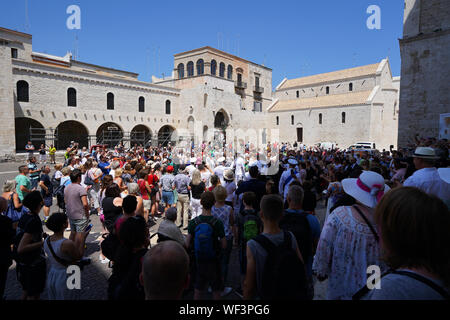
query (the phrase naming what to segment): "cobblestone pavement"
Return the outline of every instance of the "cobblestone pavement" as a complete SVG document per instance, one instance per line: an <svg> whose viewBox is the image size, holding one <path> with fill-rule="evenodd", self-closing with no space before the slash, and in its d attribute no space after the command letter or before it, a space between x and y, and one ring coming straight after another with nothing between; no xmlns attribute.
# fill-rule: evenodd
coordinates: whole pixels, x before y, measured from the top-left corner
<svg viewBox="0 0 450 320"><path fill-rule="evenodd" d="M91 263L82 270L80 296L82 300L102 300L106 299L107 285L107 280L111 274L111 270L107 264L102 264L99 259L99 242L101 238L102 230L101 224L97 215L92 215L91 220L93 227L87 239L86 246L87 246L85 255L91 259ZM5 294L7 300L17 300L21 298L22 291L19 282L17 281L15 263L9 269L6 287ZM235 247L230 258L229 275L225 285L237 289L240 285L240 277L238 251ZM17 167L23 163L13 163L0 163L0 183L2 186L6 179L13 179L17 174ZM326 287L326 282L322 283L317 282L315 286L315 299L321 300L325 299ZM317 214L322 226L325 213L325 209L321 201L319 202ZM230 300L239 300L240 296L234 291L223 299ZM162 219L159 219L157 224L150 229L150 235L155 233ZM56 200L50 212L57 212ZM192 299L193 295L191 291L184 297L187 299ZM47 294L45 290L40 299L47 299ZM151 245L155 245L157 236L151 239ZM44 226L44 230L48 233L50 233ZM43 214L41 211L41 218L43 219ZM70 234L67 231L66 236Z"/></svg>

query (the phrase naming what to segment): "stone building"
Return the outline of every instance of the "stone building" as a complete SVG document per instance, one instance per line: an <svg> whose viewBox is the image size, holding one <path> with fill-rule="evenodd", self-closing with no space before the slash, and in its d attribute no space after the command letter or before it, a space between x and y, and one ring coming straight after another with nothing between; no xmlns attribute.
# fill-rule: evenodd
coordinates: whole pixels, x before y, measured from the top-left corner
<svg viewBox="0 0 450 320"><path fill-rule="evenodd" d="M278 86L274 94L274 101L268 109L271 124L279 127L280 141L298 141L310 146L322 142L330 142L341 148L346 148L357 142L374 142L377 149L389 149L390 144L396 146L398 120L399 77L392 77L391 71L388 59L384 59L379 63L348 69L294 79L284 79Z"/></svg>
<svg viewBox="0 0 450 320"><path fill-rule="evenodd" d="M414 142L414 136L418 134L423 137L438 137L450 139L450 14L450 0L405 0L403 39L399 39L402 63L401 68L401 85L399 123L399 145L407 145Z"/></svg>
<svg viewBox="0 0 450 320"><path fill-rule="evenodd" d="M211 141L213 137L239 148L248 142L261 146L270 141L293 141L299 138L306 144L335 140L342 149L359 140L373 141L380 147L388 146L396 133L398 78L393 80L387 59L378 64L326 74L331 77L322 80L323 75L283 81L272 93L272 69L210 47L204 47L174 55L173 75L162 79L153 77L152 82L139 81L136 73L99 66L75 60L69 53L62 57L32 51L32 35L0 28L0 107L2 123L0 130L0 156L24 150L26 142L31 139L36 148L42 143L53 144L59 149L65 149L74 139L84 146L99 144L115 145L120 141L130 145L138 144L153 145L172 143ZM334 123L331 118L340 119L342 112L346 112L346 124ZM353 82L354 89L350 93L343 88ZM322 124L317 124L318 113L322 113ZM302 127L304 136L296 136ZM324 86L328 86L330 91L326 95ZM292 125L290 115L294 116Z"/></svg>

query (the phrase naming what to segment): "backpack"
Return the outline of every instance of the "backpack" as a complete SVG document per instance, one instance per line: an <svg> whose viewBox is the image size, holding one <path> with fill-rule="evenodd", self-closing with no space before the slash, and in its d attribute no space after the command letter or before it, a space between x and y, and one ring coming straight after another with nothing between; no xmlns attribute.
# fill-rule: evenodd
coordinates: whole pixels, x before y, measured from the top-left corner
<svg viewBox="0 0 450 320"><path fill-rule="evenodd" d="M194 246L194 250L197 261L210 261L215 260L217 256L216 249L215 251L217 239L214 239L214 227L218 220L214 218L209 222L201 222L199 218L196 218L195 225Z"/></svg>
<svg viewBox="0 0 450 320"><path fill-rule="evenodd" d="M103 255L111 261L114 261L115 255L120 245L120 242L115 232L108 234L101 243L101 251Z"/></svg>
<svg viewBox="0 0 450 320"><path fill-rule="evenodd" d="M94 185L94 182L90 176L89 171L88 171L85 176L84 183L86 185Z"/></svg>
<svg viewBox="0 0 450 320"><path fill-rule="evenodd" d="M245 246L248 241L256 237L259 233L258 220L256 215L251 213L245 213L247 214L242 213L243 217L242 223L242 227L243 245Z"/></svg>
<svg viewBox="0 0 450 320"><path fill-rule="evenodd" d="M283 231L284 235L284 241L278 246L262 234L257 236L254 240L262 246L266 251L267 255L262 274L262 279L260 297L263 300L307 300L307 283L305 266L292 248L292 238L289 232Z"/></svg>
<svg viewBox="0 0 450 320"><path fill-rule="evenodd" d="M57 204L60 209L65 210L65 204L64 195L65 185L61 185L56 188L54 193L57 199Z"/></svg>
<svg viewBox="0 0 450 320"><path fill-rule="evenodd" d="M313 253L312 247L313 247L311 231L310 225L306 216L307 214L303 212L299 213L295 212L286 212L283 217L279 222L279 226L282 230L289 231L293 233L297 241L298 247L305 262L308 257L312 257Z"/></svg>

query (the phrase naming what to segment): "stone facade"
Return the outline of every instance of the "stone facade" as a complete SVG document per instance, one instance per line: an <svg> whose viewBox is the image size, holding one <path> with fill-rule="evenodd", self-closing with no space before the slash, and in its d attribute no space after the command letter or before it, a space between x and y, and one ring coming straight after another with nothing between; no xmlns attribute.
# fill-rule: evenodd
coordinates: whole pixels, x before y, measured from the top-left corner
<svg viewBox="0 0 450 320"><path fill-rule="evenodd" d="M99 143L113 144L111 140L107 141L106 135L121 133L118 137L129 144L145 142L153 144L194 140L197 145L202 141L209 141L214 137L226 135L226 141L238 147L250 142L258 145L276 141L280 142L295 141L296 127L304 126L304 143L311 144L327 141L336 141L340 147L347 147L358 140L374 141L384 147L390 144L396 135L396 122L398 81L392 80L388 60L363 69L367 74L351 77L345 76L323 83L316 82L272 91L272 69L210 47L205 47L174 55L173 76L162 79L154 78L151 83L138 80L138 74L109 68L74 60L69 53L62 57L33 52L31 35L0 28L0 110L4 124L0 129L0 155L9 154L22 150L32 131L42 133L42 140L35 133L31 134L36 148L40 143L55 144L59 150L67 147L71 140L76 140L87 146ZM301 90L301 99L316 99L325 95L324 85L330 86L330 93L337 101L347 94L348 86L351 81L359 103L340 105L336 102L311 110L275 111L279 102L295 99L296 91ZM28 99L23 98L19 83L26 83ZM319 113L323 113L323 122L320 126L315 123ZM346 124L339 123L344 109L346 113ZM292 112L295 119L294 125L288 125ZM136 138L136 133L144 133L144 137ZM280 119L278 125L274 122L277 115Z"/></svg>
<svg viewBox="0 0 450 320"><path fill-rule="evenodd" d="M418 134L424 137L439 137L439 132L441 115L450 113L450 93L449 89L450 59L450 0L405 0L403 39L399 40L402 60L401 73L401 84L398 143L405 146L414 142L414 135ZM441 138L450 138L450 129L446 135L441 133ZM447 125L450 126L450 115L448 115Z"/></svg>
<svg viewBox="0 0 450 320"><path fill-rule="evenodd" d="M396 146L398 121L399 78L393 78L388 59L376 64L290 80L285 79L280 84L274 94L274 102L269 109L269 117L271 124L279 127L280 141L301 142L307 145L313 145L323 142L330 142L341 148L346 148L357 142L374 142L377 148L389 150L390 145Z"/></svg>

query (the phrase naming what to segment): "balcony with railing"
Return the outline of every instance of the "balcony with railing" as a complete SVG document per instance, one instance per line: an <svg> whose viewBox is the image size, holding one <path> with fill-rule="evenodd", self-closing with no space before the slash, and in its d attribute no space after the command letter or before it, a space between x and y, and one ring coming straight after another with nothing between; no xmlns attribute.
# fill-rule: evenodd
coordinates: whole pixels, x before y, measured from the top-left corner
<svg viewBox="0 0 450 320"><path fill-rule="evenodd" d="M239 81L235 81L235 87L241 89L247 89L247 83L245 82Z"/></svg>
<svg viewBox="0 0 450 320"><path fill-rule="evenodd" d="M259 86L254 86L253 91L259 93L264 93L264 88Z"/></svg>

